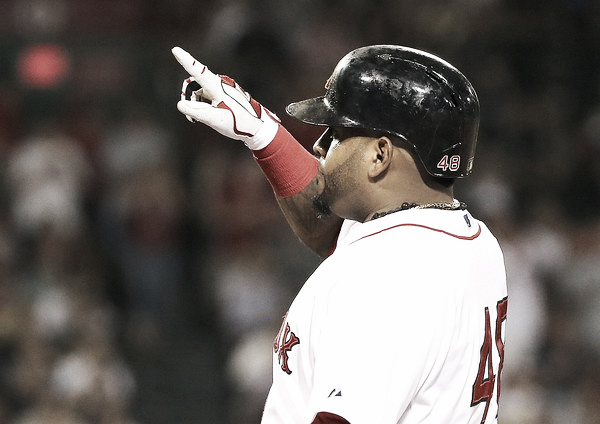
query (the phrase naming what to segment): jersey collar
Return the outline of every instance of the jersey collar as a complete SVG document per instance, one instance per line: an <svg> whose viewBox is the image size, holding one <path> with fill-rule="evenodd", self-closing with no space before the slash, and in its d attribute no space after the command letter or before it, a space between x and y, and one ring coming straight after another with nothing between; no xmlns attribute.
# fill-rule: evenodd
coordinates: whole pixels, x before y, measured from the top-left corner
<svg viewBox="0 0 600 424"><path fill-rule="evenodd" d="M481 224L466 210L458 210L418 209L409 209L384 216L375 220L362 223L348 220L344 221L337 243L338 249L363 239L377 235L390 230L405 227L416 227L428 231L434 231L447 236L465 240L472 240L478 237L481 232Z"/></svg>

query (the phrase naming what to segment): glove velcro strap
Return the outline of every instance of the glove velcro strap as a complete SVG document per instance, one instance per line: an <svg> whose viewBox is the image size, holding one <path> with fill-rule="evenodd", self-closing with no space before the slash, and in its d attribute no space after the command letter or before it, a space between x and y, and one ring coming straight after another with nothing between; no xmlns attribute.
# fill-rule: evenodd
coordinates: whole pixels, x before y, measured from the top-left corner
<svg viewBox="0 0 600 424"><path fill-rule="evenodd" d="M262 149L253 151L254 157L264 173L273 188L276 195L283 198L292 196L302 191L313 179L317 172L317 160L280 124L278 130L272 142Z"/></svg>
<svg viewBox="0 0 600 424"><path fill-rule="evenodd" d="M244 140L245 143L251 150L256 151L263 149L270 144L277 134L279 126L278 123L273 120L269 117L265 115L264 121L254 136L249 137L247 140Z"/></svg>

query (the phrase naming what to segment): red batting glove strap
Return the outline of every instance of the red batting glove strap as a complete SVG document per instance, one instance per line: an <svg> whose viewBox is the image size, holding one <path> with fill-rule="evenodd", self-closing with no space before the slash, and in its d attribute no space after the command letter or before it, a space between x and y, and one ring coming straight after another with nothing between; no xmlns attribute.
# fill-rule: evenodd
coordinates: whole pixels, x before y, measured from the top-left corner
<svg viewBox="0 0 600 424"><path fill-rule="evenodd" d="M292 196L302 191L313 179L317 172L317 160L280 124L274 139L264 148L259 150L253 151L254 157L266 176L273 188L276 195L283 198Z"/></svg>

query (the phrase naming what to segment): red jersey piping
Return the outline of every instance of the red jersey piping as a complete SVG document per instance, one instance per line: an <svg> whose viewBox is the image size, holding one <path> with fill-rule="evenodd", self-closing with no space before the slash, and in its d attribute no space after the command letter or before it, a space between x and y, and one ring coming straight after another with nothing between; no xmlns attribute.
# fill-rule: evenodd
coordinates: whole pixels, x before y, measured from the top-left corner
<svg viewBox="0 0 600 424"><path fill-rule="evenodd" d="M399 224L381 230L371 234L362 237L356 240L357 241L379 234L385 231L400 227L408 226L417 227L434 231L439 232L452 237L463 240L473 240L477 238L481 233L481 227L478 223L478 231L474 235L470 236L463 236L455 234L439 229L418 224Z"/></svg>

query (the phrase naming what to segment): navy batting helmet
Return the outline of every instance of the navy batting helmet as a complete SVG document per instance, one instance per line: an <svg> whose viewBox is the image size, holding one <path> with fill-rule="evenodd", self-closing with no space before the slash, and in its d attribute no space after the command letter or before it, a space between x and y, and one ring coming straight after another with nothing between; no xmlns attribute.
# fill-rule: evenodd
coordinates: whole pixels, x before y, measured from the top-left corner
<svg viewBox="0 0 600 424"><path fill-rule="evenodd" d="M463 74L449 63L431 54L411 48L391 45L376 45L356 49L340 60L326 85L326 95L290 104L286 109L288 114L306 123L334 127L362 128L381 131L399 136L412 145L428 173L436 177L461 178L471 173L479 125L479 102L475 90Z"/></svg>

